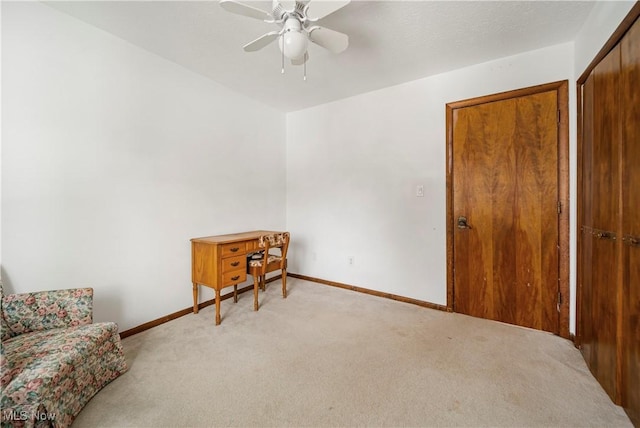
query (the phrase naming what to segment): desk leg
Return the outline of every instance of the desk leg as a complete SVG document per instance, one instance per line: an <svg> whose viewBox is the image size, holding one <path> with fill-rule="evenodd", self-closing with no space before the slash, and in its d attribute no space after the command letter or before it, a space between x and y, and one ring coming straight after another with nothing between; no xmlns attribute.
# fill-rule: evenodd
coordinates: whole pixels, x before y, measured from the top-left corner
<svg viewBox="0 0 640 428"><path fill-rule="evenodd" d="M220 290L216 289L215 292L215 297L216 317L216 325L218 325L221 323L220 310Z"/></svg>
<svg viewBox="0 0 640 428"><path fill-rule="evenodd" d="M237 303L238 301L237 289L237 285L238 284L234 285L234 290L233 295L234 299L234 303Z"/></svg>
<svg viewBox="0 0 640 428"><path fill-rule="evenodd" d="M193 311L194 314L197 314L199 310L198 305L198 284L194 282L193 285L193 298L194 302Z"/></svg>

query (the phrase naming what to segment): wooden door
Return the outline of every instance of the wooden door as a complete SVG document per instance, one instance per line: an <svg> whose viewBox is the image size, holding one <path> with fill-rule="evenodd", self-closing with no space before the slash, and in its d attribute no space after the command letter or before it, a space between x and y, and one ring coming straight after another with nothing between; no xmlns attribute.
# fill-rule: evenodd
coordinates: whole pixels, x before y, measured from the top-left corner
<svg viewBox="0 0 640 428"><path fill-rule="evenodd" d="M635 425L640 427L640 20L637 20L621 42L621 87L622 141L622 210L623 214L622 229L623 238L622 253L623 265L622 280L622 327L621 384L622 405Z"/></svg>
<svg viewBox="0 0 640 428"><path fill-rule="evenodd" d="M640 426L640 162L640 2L635 5L578 80L578 154L578 217L580 232L578 236L577 305L576 340L591 371L615 403L623 406L635 426Z"/></svg>
<svg viewBox="0 0 640 428"><path fill-rule="evenodd" d="M557 88L491 101L462 106L458 103L450 104L452 110L450 144L450 222L451 240L450 257L453 293L451 307L457 312L551 332L559 334L559 201L559 104Z"/></svg>
<svg viewBox="0 0 640 428"><path fill-rule="evenodd" d="M589 326L583 333L583 354L591 370L612 399L616 399L617 342L618 292L618 241L617 237L619 217L619 151L620 147L619 106L619 73L620 49L616 48L607 55L594 70L586 88L587 94L585 108L591 116L592 124L587 134L589 153L583 152L590 164L584 166L590 173L589 188L584 189L591 202L585 222L582 227L584 240L588 241L589 252L582 261L587 268L585 275L589 279L583 283L583 320L589 320Z"/></svg>

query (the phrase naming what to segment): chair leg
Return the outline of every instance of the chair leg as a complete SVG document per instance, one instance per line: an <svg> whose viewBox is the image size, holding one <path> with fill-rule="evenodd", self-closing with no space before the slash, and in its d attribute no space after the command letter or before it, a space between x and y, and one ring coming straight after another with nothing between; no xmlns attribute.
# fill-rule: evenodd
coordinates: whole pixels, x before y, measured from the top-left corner
<svg viewBox="0 0 640 428"><path fill-rule="evenodd" d="M261 288L263 292L266 291L266 286L265 275L261 275L263 276L260 276L260 280Z"/></svg>
<svg viewBox="0 0 640 428"><path fill-rule="evenodd" d="M285 298L287 297L286 280L286 270L283 269L282 272L282 290L283 298Z"/></svg>
<svg viewBox="0 0 640 428"><path fill-rule="evenodd" d="M238 302L237 285L236 283L234 286L234 290L233 294L234 298L234 303L237 303Z"/></svg>
<svg viewBox="0 0 640 428"><path fill-rule="evenodd" d="M257 311L259 308L258 299L258 295L259 281L257 276L254 276L254 311Z"/></svg>

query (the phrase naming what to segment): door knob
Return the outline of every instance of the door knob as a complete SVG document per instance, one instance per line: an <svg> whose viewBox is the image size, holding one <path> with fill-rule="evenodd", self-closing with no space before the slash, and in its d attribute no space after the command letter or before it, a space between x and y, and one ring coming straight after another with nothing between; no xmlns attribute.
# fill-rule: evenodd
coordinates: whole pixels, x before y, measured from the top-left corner
<svg viewBox="0 0 640 428"><path fill-rule="evenodd" d="M469 224L468 225L467 218L463 216L459 216L457 220L457 227L460 229L470 229L472 228Z"/></svg>

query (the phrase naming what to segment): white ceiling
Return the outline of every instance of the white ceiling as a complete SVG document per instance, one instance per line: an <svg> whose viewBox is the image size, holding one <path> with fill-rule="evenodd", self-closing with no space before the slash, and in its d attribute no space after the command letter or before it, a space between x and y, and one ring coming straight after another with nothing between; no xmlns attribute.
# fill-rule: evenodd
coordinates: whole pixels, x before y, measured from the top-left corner
<svg viewBox="0 0 640 428"><path fill-rule="evenodd" d="M281 74L281 56L276 42L257 52L245 53L241 46L267 32L278 28L274 25L226 12L214 1L94 1L48 2L51 6L220 83L234 90L286 112L296 110L506 56L573 40L594 5L593 1L355 1L322 20L319 25L349 34L349 48L343 53L335 55L312 43L309 48L310 58L307 64L307 82L303 81L303 67L286 64L285 75ZM269 11L269 1L248 3Z"/></svg>

